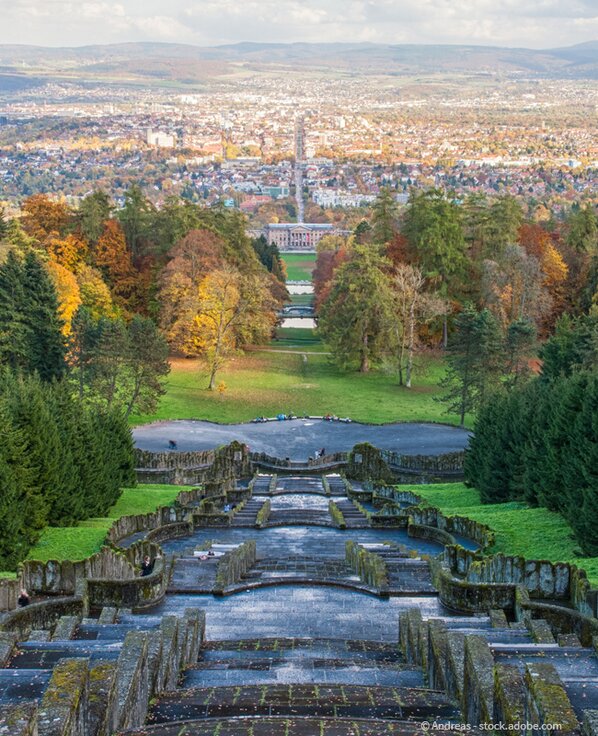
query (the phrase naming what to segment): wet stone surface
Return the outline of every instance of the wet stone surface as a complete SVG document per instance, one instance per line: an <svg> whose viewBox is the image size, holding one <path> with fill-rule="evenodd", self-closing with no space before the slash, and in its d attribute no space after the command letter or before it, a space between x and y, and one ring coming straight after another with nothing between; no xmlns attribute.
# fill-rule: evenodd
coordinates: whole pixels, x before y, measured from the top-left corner
<svg viewBox="0 0 598 736"><path fill-rule="evenodd" d="M294 555L316 555L324 558L328 557L345 558L345 542L350 539L359 543L391 542L404 545L407 549L416 551L421 554L436 555L442 551L441 545L430 541L409 538L404 529L363 529L341 530L334 528L295 526L270 528L260 530L248 528L204 529L197 530L192 536L164 542L162 546L166 554L183 554L210 541L228 544L239 544L251 538L256 541L258 558Z"/></svg>
<svg viewBox="0 0 598 736"><path fill-rule="evenodd" d="M289 421L224 425L202 421L184 420L153 423L135 428L133 434L136 445L141 449L153 451L167 451L169 439L176 441L179 451L188 451L212 449L236 440L248 445L253 452L264 452L273 456L295 460L305 460L324 447L327 453L348 451L355 445L362 442L368 442L381 449L388 449L404 454L434 455L462 450L468 444L469 432L456 427L437 424L413 423L401 423L381 425L366 425L355 422L347 423L313 420L296 419Z"/></svg>

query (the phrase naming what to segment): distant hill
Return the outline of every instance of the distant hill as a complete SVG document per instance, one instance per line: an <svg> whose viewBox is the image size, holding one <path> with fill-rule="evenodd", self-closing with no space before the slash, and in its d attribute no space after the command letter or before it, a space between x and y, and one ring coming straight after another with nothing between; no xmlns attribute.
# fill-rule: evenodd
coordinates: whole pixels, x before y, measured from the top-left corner
<svg viewBox="0 0 598 736"><path fill-rule="evenodd" d="M272 67L297 67L345 70L362 74L465 73L490 73L513 74L551 78L598 78L598 41L563 48L540 50L483 46L447 45L403 45L356 43L315 44L303 43L281 44L243 43L213 47L200 47L182 44L136 43L59 48L19 45L0 45L0 66L5 74L29 75L38 72L50 75L66 74L80 78L123 77L170 80L182 82L198 82L228 74L240 64L257 69Z"/></svg>

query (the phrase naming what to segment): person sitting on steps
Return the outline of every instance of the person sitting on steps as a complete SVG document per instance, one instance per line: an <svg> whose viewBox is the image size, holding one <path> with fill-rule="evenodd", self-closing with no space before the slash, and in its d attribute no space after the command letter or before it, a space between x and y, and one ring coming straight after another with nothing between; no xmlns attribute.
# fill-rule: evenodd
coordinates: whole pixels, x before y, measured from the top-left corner
<svg viewBox="0 0 598 736"><path fill-rule="evenodd" d="M24 607L30 604L31 600L27 590L23 588L20 592L17 601L19 607Z"/></svg>
<svg viewBox="0 0 598 736"><path fill-rule="evenodd" d="M153 564L150 559L150 558L147 554L143 559L141 566L141 576L146 576L150 575L153 569Z"/></svg>

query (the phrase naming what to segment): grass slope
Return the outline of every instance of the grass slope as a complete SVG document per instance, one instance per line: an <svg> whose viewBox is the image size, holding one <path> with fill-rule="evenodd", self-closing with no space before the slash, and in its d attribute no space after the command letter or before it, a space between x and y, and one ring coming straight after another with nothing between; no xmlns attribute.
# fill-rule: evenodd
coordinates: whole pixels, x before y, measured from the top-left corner
<svg viewBox="0 0 598 736"><path fill-rule="evenodd" d="M487 505L481 505L478 491L460 483L408 486L413 492L424 497L431 504L441 509L445 514L465 516L490 526L496 533L496 544L492 552L498 552L510 555L521 555L529 559L541 559L556 562L570 562L586 570L589 578L594 586L598 586L598 557L579 557L579 546L574 539L572 531L560 515L543 508L529 508L524 504L515 502Z"/></svg>
<svg viewBox="0 0 598 736"><path fill-rule="evenodd" d="M152 512L160 506L172 503L182 487L171 485L141 484L134 488L126 488L117 502L110 510L107 518L85 520L75 527L49 527L45 529L37 543L29 552L28 558L41 561L54 560L81 560L93 554L99 550L109 528L114 520L122 516Z"/></svg>
<svg viewBox="0 0 598 736"><path fill-rule="evenodd" d="M312 253L282 253L281 257L286 266L287 272L287 280L292 281L296 281L311 280L312 275L316 262L316 254Z"/></svg>
<svg viewBox="0 0 598 736"><path fill-rule="evenodd" d="M425 373L416 376L415 385L411 390L397 386L396 376L377 372L362 374L355 372L343 373L331 364L327 355L311 355L309 351L320 351L323 347L303 330L283 331L283 340L276 345L278 350L297 350L293 353L257 351L240 356L228 364L218 377L227 387L223 393L207 391L208 377L197 360L174 360L166 386L167 390L155 415L135 416L130 420L134 424L173 419L200 419L228 423L244 422L260 415L274 415L280 412L316 415L331 413L364 422L381 423L396 421L428 421L458 423L457 416L444 414L444 406L433 400L438 393L437 383L445 371L442 361L432 358L427 360ZM309 342L299 342L309 336Z"/></svg>

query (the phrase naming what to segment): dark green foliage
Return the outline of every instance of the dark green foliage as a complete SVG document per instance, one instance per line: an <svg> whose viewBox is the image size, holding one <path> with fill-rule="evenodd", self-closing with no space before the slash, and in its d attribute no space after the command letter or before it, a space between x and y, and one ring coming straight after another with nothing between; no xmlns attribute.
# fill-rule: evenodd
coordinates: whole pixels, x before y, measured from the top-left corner
<svg viewBox="0 0 598 736"><path fill-rule="evenodd" d="M536 337L536 331L535 326L530 320L524 319L518 319L511 323L507 329L505 339L505 348L507 365L506 370L508 381L511 385L515 385L526 379L530 375L529 360L529 356L533 354L533 348Z"/></svg>
<svg viewBox="0 0 598 736"><path fill-rule="evenodd" d="M14 369L19 369L26 373L36 373L46 382L62 377L66 369L64 339L61 331L62 325L58 315L58 303L55 289L48 274L38 257L30 250L23 260L11 249L4 264L0 265L0 362Z"/></svg>
<svg viewBox="0 0 598 736"><path fill-rule="evenodd" d="M553 336L544 343L539 354L542 361L542 377L547 380L553 380L560 377L567 376L580 369L590 369L598 365L598 313L594 312L576 319L565 314L558 322Z"/></svg>
<svg viewBox="0 0 598 736"><path fill-rule="evenodd" d="M389 187L382 187L373 206L372 217L372 238L375 243L382 244L391 241L398 231L398 211L397 204Z"/></svg>
<svg viewBox="0 0 598 736"><path fill-rule="evenodd" d="M466 414L475 410L482 404L487 393L497 385L501 371L502 347L500 329L496 319L490 311L486 309L479 312L471 305L466 305L462 312L456 317L454 334L448 346L448 372L441 384L446 391L440 400L448 405L448 412L460 414L462 427Z"/></svg>
<svg viewBox="0 0 598 736"><path fill-rule="evenodd" d="M0 267L0 363L7 365L14 369L29 370L29 349L31 341L32 328L28 322L24 311L25 297L22 263L15 251L11 249L8 254L6 261Z"/></svg>
<svg viewBox="0 0 598 736"><path fill-rule="evenodd" d="M522 499L561 513L570 525L581 548L588 555L598 555L598 527L596 521L598 510L598 372L579 371L547 381L538 378L521 387L494 397L480 409L466 458L465 471L467 481L478 488L483 502L491 503Z"/></svg>
<svg viewBox="0 0 598 736"><path fill-rule="evenodd" d="M95 244L103 233L105 222L111 216L112 206L110 198L103 190L96 190L84 198L80 204L77 213L77 218L81 235L90 243Z"/></svg>
<svg viewBox="0 0 598 736"><path fill-rule="evenodd" d="M34 252L30 251L25 257L24 266L24 284L25 300L24 307L27 324L31 328L29 350L29 371L38 373L42 380L49 381L62 377L66 369L65 356L66 350L61 321L58 315L58 301L55 288L46 270Z"/></svg>
<svg viewBox="0 0 598 736"><path fill-rule="evenodd" d="M567 240L570 247L579 252L583 253L594 254L598 253L598 218L591 204L589 202L584 208L573 208L567 220L568 231Z"/></svg>
<svg viewBox="0 0 598 736"><path fill-rule="evenodd" d="M394 317L391 284L386 272L389 262L377 254L374 249L358 245L349 261L341 265L335 273L330 294L320 309L319 329L330 346L335 361L344 368L358 363L360 372L368 372L372 364L378 362L388 346L391 338Z"/></svg>
<svg viewBox="0 0 598 736"><path fill-rule="evenodd" d="M258 238L252 240L252 245L260 261L266 268L270 272L280 281L285 282L283 270L283 266L278 247L274 244L269 244L263 235Z"/></svg>
<svg viewBox="0 0 598 736"><path fill-rule="evenodd" d="M49 524L56 526L69 525L91 516L104 516L119 497L122 486L135 484L132 437L122 412L87 409L73 397L66 382L43 383L38 376L18 375L6 368L0 376L0 417L3 429L3 442L0 446L0 564L6 570L15 565L35 542L42 529Z"/></svg>
<svg viewBox="0 0 598 736"><path fill-rule="evenodd" d="M69 378L79 397L99 409L121 408L127 418L134 409L140 413L151 413L156 410L159 398L164 394L163 380L170 370L167 342L155 324L151 319L137 315L127 324L122 320L105 318L95 321L86 310L79 310L73 321L73 328L69 345L71 370Z"/></svg>

